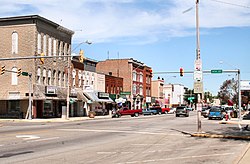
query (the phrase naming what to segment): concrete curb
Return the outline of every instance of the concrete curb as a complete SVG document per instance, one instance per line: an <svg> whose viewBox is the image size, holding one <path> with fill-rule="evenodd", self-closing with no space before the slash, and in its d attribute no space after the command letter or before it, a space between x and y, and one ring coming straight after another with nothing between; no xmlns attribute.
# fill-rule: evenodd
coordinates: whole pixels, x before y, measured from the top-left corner
<svg viewBox="0 0 250 164"><path fill-rule="evenodd" d="M227 135L217 134L201 133L195 133L191 134L191 137L196 137L211 138L220 138L229 139L244 140L250 140L250 136L239 136Z"/></svg>

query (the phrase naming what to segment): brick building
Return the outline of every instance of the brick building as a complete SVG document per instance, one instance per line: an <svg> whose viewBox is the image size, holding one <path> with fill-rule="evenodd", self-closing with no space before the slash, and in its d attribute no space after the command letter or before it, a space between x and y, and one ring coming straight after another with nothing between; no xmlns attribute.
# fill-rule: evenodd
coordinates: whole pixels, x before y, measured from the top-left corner
<svg viewBox="0 0 250 164"><path fill-rule="evenodd" d="M152 75L151 68L147 66L143 63L132 58L128 58L130 59L110 59L103 61L98 62L97 67L97 71L100 72L114 76L123 78L123 91L119 93L125 98L127 99L127 100L126 104L123 104L133 109L143 108L145 104L146 103L152 103L150 102L146 102L147 97L151 98L151 81Z"/></svg>
<svg viewBox="0 0 250 164"><path fill-rule="evenodd" d="M158 76L157 80L153 80L152 83L152 95L151 93L152 97L154 97L156 101L155 102L156 104L162 106L160 107L164 107L165 102L164 102L165 100L163 92L164 84L164 79L162 79L159 77Z"/></svg>
<svg viewBox="0 0 250 164"><path fill-rule="evenodd" d="M33 99L32 104L33 117L37 118L48 117L61 117L62 109L66 104L67 72L67 57L63 57L71 53L71 42L74 32L59 25L51 21L37 15L32 15L30 16L20 16L16 17L0 18L0 38L2 38L0 45L0 52L1 58L11 58L41 55L42 53L46 56L53 56L57 58L44 58L44 64L40 64L40 59L11 60L6 60L0 61L0 65L5 67L6 71L0 78L1 89L0 92L0 116L15 117L19 114L19 117L24 117L27 111L28 105L29 104L28 97L29 90L28 83L28 76L20 76L18 77L16 72L20 67L23 72L27 72L31 74Z"/></svg>

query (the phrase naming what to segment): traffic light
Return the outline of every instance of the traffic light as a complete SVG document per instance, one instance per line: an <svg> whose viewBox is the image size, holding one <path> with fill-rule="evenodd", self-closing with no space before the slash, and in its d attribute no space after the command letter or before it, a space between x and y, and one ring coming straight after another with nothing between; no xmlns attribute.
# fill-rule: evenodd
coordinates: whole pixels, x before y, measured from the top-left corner
<svg viewBox="0 0 250 164"><path fill-rule="evenodd" d="M40 64L44 64L44 58L42 58L44 55L44 53L41 53L40 57L41 56L40 60Z"/></svg>
<svg viewBox="0 0 250 164"><path fill-rule="evenodd" d="M184 74L184 69L182 68L180 68L180 76L182 77Z"/></svg>
<svg viewBox="0 0 250 164"><path fill-rule="evenodd" d="M5 66L2 66L1 70L1 74L2 76L5 72Z"/></svg>
<svg viewBox="0 0 250 164"><path fill-rule="evenodd" d="M17 73L18 78L22 73L21 68L20 67L17 72Z"/></svg>
<svg viewBox="0 0 250 164"><path fill-rule="evenodd" d="M84 60L84 51L82 50L80 50L79 56L80 54L79 59L79 60L82 64Z"/></svg>

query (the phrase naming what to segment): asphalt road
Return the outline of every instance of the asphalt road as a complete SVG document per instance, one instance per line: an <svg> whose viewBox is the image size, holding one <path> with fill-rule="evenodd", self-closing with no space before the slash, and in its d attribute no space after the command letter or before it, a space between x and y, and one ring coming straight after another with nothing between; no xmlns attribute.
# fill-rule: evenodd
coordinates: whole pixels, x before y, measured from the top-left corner
<svg viewBox="0 0 250 164"><path fill-rule="evenodd" d="M234 163L237 158L241 155L242 151L248 143L247 141L210 138L198 138L187 135L181 132L195 132L197 129L197 117L195 112L191 112L189 117L176 117L172 114L151 116L129 117L114 118L98 120L89 120L73 122L59 123L43 123L17 122L2 122L0 128L0 163L31 164L29 163L44 164L80 163L87 164L138 164L145 163L160 164L173 163L177 164L188 163L196 164L205 163ZM219 131L226 128L234 128L236 125L218 124L218 120L209 120L202 118L202 131Z"/></svg>

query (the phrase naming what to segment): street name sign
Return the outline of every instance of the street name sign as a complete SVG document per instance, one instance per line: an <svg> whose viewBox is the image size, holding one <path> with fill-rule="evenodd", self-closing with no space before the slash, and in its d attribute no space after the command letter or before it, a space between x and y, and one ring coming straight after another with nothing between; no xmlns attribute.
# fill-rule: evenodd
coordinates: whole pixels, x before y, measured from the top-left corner
<svg viewBox="0 0 250 164"><path fill-rule="evenodd" d="M211 70L211 73L222 73L223 71L219 69L220 70Z"/></svg>

